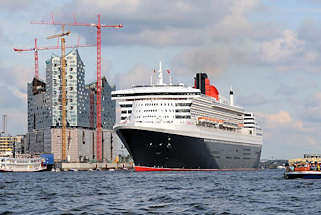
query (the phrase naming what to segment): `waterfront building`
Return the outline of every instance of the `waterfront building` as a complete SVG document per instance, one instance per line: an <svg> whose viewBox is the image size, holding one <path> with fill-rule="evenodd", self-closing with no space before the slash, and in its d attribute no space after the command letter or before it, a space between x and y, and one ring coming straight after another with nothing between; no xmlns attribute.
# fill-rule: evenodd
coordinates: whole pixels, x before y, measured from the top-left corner
<svg viewBox="0 0 321 215"><path fill-rule="evenodd" d="M46 81L35 78L28 85L28 132L26 136L25 147L26 151L32 153L54 153L56 161L61 159L61 121L62 109L61 74L60 63L61 57L53 55L46 62ZM74 49L65 55L66 65L66 113L67 129L66 133L67 139L67 155L70 161L90 160L95 159L96 147L96 81L85 85L85 66L81 58L77 49ZM103 133L102 138L103 146L103 156L104 160L112 160L111 154L113 149L112 144L112 137L113 135L112 128L115 122L115 101L111 101L111 91L115 90L115 86L111 86L104 76L102 79L102 123Z"/></svg>
<svg viewBox="0 0 321 215"><path fill-rule="evenodd" d="M23 152L23 148L22 148L24 136L23 135L19 135L15 136L6 135L4 136L0 136L0 156L11 156L18 153L19 154Z"/></svg>

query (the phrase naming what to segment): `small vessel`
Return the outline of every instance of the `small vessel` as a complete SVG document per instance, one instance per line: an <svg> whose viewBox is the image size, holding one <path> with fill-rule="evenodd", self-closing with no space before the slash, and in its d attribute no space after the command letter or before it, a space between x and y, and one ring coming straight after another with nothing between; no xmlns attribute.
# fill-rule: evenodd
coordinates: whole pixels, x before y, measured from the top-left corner
<svg viewBox="0 0 321 215"><path fill-rule="evenodd" d="M0 172L34 172L43 171L47 169L47 168L44 164L44 159L41 157L37 156L23 155L19 155L21 156L9 157L0 157Z"/></svg>
<svg viewBox="0 0 321 215"><path fill-rule="evenodd" d="M306 171L298 171L288 172L286 171L284 175L285 179L294 179L298 178L307 179L321 179L321 171L317 171L310 170Z"/></svg>
<svg viewBox="0 0 321 215"><path fill-rule="evenodd" d="M307 157L300 159L293 159L289 160L286 166L284 174L284 178L287 179L295 179L299 178L306 179L321 179L321 158L305 158Z"/></svg>

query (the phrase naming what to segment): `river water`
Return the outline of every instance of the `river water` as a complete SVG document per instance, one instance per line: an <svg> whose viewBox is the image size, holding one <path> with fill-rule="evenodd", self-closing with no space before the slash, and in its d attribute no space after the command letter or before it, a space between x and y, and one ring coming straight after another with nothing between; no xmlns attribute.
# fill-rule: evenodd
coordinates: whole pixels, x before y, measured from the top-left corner
<svg viewBox="0 0 321 215"><path fill-rule="evenodd" d="M0 173L0 214L138 214L321 214L321 181L316 179L306 180L283 180L283 170L260 170L258 171L194 172L136 172L130 171L56 172L24 173Z"/></svg>

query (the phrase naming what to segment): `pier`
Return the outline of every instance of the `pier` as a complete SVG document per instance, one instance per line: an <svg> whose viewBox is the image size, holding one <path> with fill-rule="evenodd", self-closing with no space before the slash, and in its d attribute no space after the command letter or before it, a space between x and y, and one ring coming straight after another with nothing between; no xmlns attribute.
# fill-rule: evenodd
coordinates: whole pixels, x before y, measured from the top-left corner
<svg viewBox="0 0 321 215"><path fill-rule="evenodd" d="M117 169L121 170L122 169L133 169L135 164L131 163L87 163L74 163L60 162L55 164L55 168L64 171L68 171L72 170L81 171L100 170L104 170Z"/></svg>

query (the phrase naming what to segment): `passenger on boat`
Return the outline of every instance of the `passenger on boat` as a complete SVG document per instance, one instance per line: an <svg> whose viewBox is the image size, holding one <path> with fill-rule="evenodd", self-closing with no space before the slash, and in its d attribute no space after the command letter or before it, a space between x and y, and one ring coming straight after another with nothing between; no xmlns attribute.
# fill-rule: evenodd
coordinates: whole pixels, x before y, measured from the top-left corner
<svg viewBox="0 0 321 215"><path fill-rule="evenodd" d="M317 168L315 164L316 163L311 163L310 168L310 170L315 171Z"/></svg>

